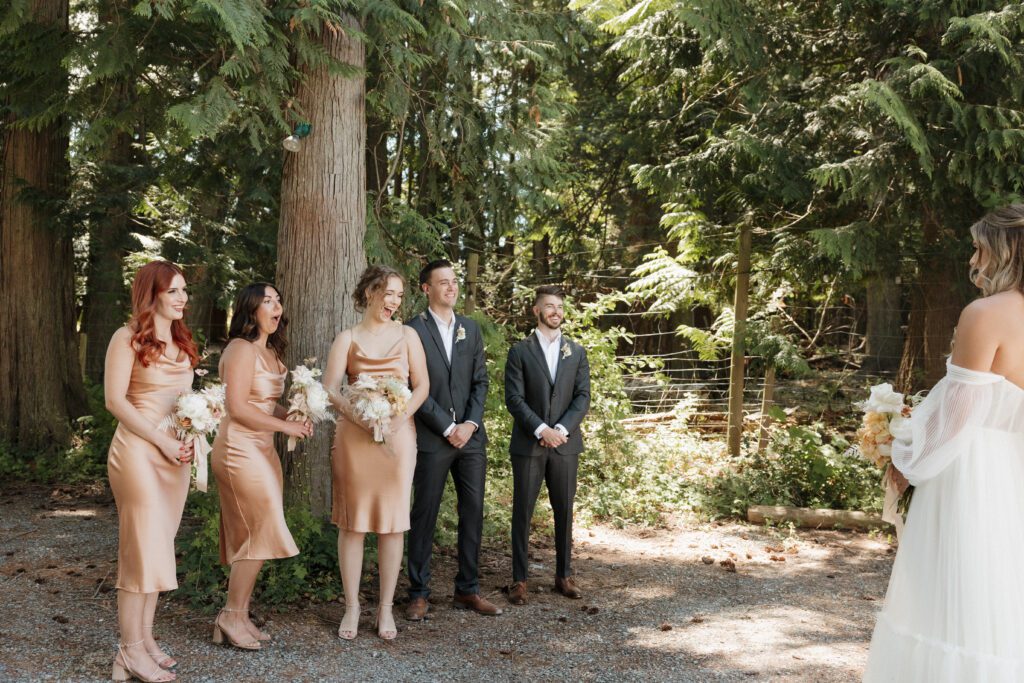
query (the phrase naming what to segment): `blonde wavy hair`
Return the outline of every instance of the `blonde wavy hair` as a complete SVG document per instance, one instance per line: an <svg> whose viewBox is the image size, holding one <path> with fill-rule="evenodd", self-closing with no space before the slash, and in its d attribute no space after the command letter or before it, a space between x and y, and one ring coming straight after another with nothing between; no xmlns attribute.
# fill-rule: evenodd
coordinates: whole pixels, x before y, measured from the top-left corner
<svg viewBox="0 0 1024 683"><path fill-rule="evenodd" d="M1024 204L1014 204L991 211L970 227L970 232L977 245L981 262L986 261L983 268L972 267L970 274L971 279L982 291L985 296L1009 290L1016 290L1024 293Z"/></svg>

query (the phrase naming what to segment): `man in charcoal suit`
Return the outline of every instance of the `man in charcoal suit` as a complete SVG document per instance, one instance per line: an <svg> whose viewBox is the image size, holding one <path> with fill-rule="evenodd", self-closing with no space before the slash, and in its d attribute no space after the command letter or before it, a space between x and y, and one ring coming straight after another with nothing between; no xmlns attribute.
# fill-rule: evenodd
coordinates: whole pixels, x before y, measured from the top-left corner
<svg viewBox="0 0 1024 683"><path fill-rule="evenodd" d="M478 560L482 533L487 439L483 423L483 410L489 382L486 369L482 335L477 322L454 313L459 287L451 262L437 259L424 267L419 276L420 286L428 298L428 308L407 323L420 337L426 356L430 388L428 397L415 415L418 452L413 484L414 496L408 545L409 604L406 613L408 620L417 621L426 618L429 608L430 564L434 531L447 477L451 474L458 498L458 572L455 578L453 606L491 616L499 615L503 611L479 594Z"/></svg>
<svg viewBox="0 0 1024 683"><path fill-rule="evenodd" d="M584 448L580 427L590 405L590 374L586 351L581 345L562 336L560 328L564 318L564 291L558 286L543 286L536 289L533 311L537 321L536 330L509 350L505 371L505 403L514 420L510 446L514 482L512 524L513 582L508 588L509 603L520 605L527 600L528 546L530 524L542 481L546 483L554 514L556 555L555 590L568 598L579 599L582 595L571 574L572 522L577 479L578 459Z"/></svg>

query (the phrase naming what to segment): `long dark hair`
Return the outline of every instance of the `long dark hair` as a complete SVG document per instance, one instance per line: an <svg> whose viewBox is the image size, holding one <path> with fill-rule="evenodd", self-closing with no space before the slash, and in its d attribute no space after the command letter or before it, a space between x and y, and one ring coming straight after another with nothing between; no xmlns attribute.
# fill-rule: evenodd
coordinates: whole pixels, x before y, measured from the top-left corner
<svg viewBox="0 0 1024 683"><path fill-rule="evenodd" d="M232 318L228 336L229 340L239 338L249 341L255 341L259 336L259 329L255 316L256 312L266 295L265 291L267 287L274 289L281 298L282 308L282 314L277 330L268 337L267 346L274 351L278 359L283 362L285 350L287 348L286 331L288 319L283 310L284 302L284 297L279 288L272 283L258 282L246 286L239 291L234 302Z"/></svg>

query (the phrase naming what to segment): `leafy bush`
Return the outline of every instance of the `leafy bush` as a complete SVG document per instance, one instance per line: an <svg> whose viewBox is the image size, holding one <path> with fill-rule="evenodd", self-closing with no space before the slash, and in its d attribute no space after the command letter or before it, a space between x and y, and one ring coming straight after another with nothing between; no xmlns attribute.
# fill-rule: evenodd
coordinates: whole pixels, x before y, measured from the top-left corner
<svg viewBox="0 0 1024 683"><path fill-rule="evenodd" d="M254 598L263 605L271 607L305 600L317 602L335 601L342 592L338 568L336 528L327 521L314 518L308 510L296 508L286 511L286 522L301 553L295 557L265 562L254 592ZM177 540L179 555L179 587L176 596L196 607L210 610L223 604L230 568L219 563L220 516L217 491L214 483L208 492L190 494L184 523ZM370 559L375 561L375 551L371 546Z"/></svg>
<svg viewBox="0 0 1024 683"><path fill-rule="evenodd" d="M791 506L879 511L882 503L881 472L865 460L849 451L849 442L818 424L810 427L792 426L781 428L773 433L770 446L765 453L744 456L728 463L724 470L706 479L701 494L701 505L707 514L744 516L749 505L787 505Z"/></svg>
<svg viewBox="0 0 1024 683"><path fill-rule="evenodd" d="M66 448L41 453L24 451L0 442L0 478L50 483L57 482L68 484L105 480L107 454L117 423L104 406L102 385L88 385L87 390L89 414L79 418L75 422L70 445Z"/></svg>

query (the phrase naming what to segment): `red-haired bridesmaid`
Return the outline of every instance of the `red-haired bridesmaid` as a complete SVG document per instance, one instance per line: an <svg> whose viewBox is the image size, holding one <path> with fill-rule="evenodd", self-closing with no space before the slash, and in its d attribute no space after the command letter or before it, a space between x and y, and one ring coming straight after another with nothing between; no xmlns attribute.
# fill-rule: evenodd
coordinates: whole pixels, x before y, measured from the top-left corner
<svg viewBox="0 0 1024 683"><path fill-rule="evenodd" d="M145 681L172 681L177 677L169 670L177 663L158 647L152 631L159 592L177 589L174 538L178 530L189 486L192 449L158 426L172 411L178 394L191 390L199 353L183 318L188 297L184 275L178 265L156 260L139 269L132 286L132 316L127 325L113 334L106 356L104 385L106 406L119 422L108 455L108 473L119 516L118 588L118 616L120 639L113 666L113 680L122 681L132 677Z"/></svg>

